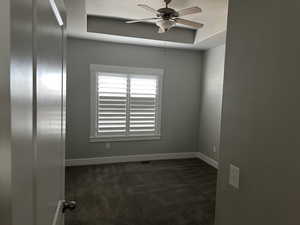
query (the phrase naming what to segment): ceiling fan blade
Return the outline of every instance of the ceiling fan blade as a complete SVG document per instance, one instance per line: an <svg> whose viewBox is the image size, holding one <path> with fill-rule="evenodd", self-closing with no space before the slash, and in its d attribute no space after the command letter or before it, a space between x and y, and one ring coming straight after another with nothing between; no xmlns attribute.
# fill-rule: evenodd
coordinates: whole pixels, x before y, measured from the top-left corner
<svg viewBox="0 0 300 225"><path fill-rule="evenodd" d="M126 23L130 24L134 23L143 22L154 20L160 19L158 18L144 18L146 19L142 19L136 20L126 21Z"/></svg>
<svg viewBox="0 0 300 225"><path fill-rule="evenodd" d="M143 4L138 4L138 6L144 9L157 15L160 14L157 10L154 9L147 5Z"/></svg>
<svg viewBox="0 0 300 225"><path fill-rule="evenodd" d="M159 28L158 33L165 33L165 30L161 28Z"/></svg>
<svg viewBox="0 0 300 225"><path fill-rule="evenodd" d="M192 7L190 8L189 8L178 11L179 16L183 16L193 14L202 12L202 9L198 7Z"/></svg>
<svg viewBox="0 0 300 225"><path fill-rule="evenodd" d="M198 29L203 27L204 25L205 24L194 22L189 20L178 18L176 18L175 21L180 24L181 24L195 28L196 28Z"/></svg>

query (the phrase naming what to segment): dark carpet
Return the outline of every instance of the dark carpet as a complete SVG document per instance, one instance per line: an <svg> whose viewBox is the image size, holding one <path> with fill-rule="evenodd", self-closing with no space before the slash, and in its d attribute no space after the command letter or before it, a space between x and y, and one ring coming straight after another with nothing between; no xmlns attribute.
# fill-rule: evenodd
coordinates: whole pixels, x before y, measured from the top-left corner
<svg viewBox="0 0 300 225"><path fill-rule="evenodd" d="M153 161L149 163L128 163L90 166L70 167L66 168L66 199L77 201L78 207L72 212L68 212L66 216L66 225L214 225L214 216L217 174L217 170L200 160L196 159L181 160Z"/></svg>

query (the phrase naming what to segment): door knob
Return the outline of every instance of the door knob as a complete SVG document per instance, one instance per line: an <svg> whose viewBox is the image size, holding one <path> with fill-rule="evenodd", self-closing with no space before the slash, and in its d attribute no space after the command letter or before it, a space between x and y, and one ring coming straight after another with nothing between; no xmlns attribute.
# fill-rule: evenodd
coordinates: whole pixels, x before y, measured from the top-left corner
<svg viewBox="0 0 300 225"><path fill-rule="evenodd" d="M73 210L75 209L77 204L76 201L64 201L63 204L62 211L64 214L66 210L74 211Z"/></svg>

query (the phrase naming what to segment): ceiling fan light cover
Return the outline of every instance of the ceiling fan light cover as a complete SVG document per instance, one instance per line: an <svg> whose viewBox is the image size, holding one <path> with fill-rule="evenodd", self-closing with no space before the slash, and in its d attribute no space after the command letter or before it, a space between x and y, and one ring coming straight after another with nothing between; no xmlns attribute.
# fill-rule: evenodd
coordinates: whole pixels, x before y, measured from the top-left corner
<svg viewBox="0 0 300 225"><path fill-rule="evenodd" d="M176 21L174 20L160 20L156 22L156 25L162 29L166 31L175 26L176 25Z"/></svg>

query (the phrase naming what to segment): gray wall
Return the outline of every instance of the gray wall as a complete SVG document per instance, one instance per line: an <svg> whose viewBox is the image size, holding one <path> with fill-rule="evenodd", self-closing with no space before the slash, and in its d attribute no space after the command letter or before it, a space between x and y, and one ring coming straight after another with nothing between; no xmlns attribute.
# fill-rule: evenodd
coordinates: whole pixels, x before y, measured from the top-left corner
<svg viewBox="0 0 300 225"><path fill-rule="evenodd" d="M221 112L222 106L223 86L224 70L225 52L225 44L217 47L210 49L205 52L203 56L203 69L201 81L201 88L200 111L200 117L199 140L199 151L213 159L218 160L219 152L220 133L221 123Z"/></svg>
<svg viewBox="0 0 300 225"><path fill-rule="evenodd" d="M300 187L300 140L299 136L300 118L300 69L299 65L300 33L299 26L300 16L299 11L300 1L288 1L288 4L278 0L270 1L253 0L251 1L229 1L229 13L224 82L224 89L221 132L220 165L217 198L216 225L299 225ZM230 162L240 167L240 189L236 190L228 185Z"/></svg>
<svg viewBox="0 0 300 225"><path fill-rule="evenodd" d="M67 108L67 158L84 158L121 155L163 153L188 152L197 152L198 140L199 108L200 94L200 86L201 64L202 53L198 51L179 50L108 43L70 38L68 41L68 72L67 91L68 95ZM162 140L152 141L113 142L110 149L105 149L105 143L88 143L90 120L90 81L89 64L99 64L153 68L161 68L165 70L163 88L162 111Z"/></svg>
<svg viewBox="0 0 300 225"><path fill-rule="evenodd" d="M12 156L13 168L12 166L13 176L13 224L22 224L27 225L34 224L34 192L35 188L34 179L34 170L35 164L34 162L35 152L33 140L33 125L34 121L33 114L33 95L34 91L33 64L33 27L32 23L33 17L33 1L29 0L11 0L11 63L10 71L11 103L11 121L12 149L13 153Z"/></svg>
<svg viewBox="0 0 300 225"><path fill-rule="evenodd" d="M0 168L0 225L16 225L20 224L29 225L33 225L33 160L34 156L32 134L33 117L32 116L32 97L33 91L32 68L33 64L32 59L32 0L5 0L0 2L0 85Z"/></svg>
<svg viewBox="0 0 300 225"><path fill-rule="evenodd" d="M10 46L10 0L2 0L0 3L0 50L0 102L1 106L0 113L0 177L0 215L1 225L3 224L11 225L11 200L12 196L11 179L12 174L11 173L11 157L10 128L10 80L9 76Z"/></svg>

